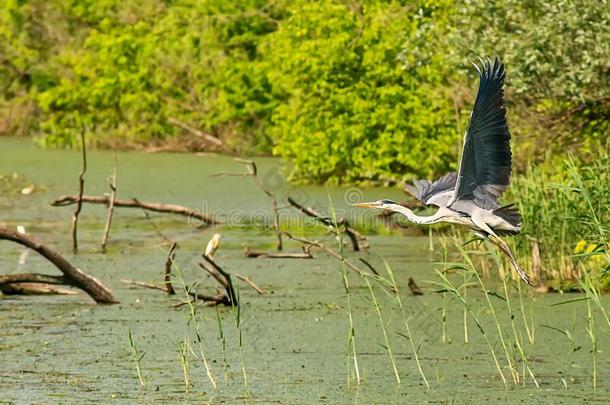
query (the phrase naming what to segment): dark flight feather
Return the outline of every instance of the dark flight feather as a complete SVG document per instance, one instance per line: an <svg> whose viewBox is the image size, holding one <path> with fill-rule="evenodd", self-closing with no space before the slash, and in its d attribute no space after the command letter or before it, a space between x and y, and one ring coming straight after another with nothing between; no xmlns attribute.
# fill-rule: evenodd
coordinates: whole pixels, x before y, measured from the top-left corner
<svg viewBox="0 0 610 405"><path fill-rule="evenodd" d="M455 193L452 199L452 204L458 200L472 200L480 207L486 209L493 209L498 207L497 200L510 183L511 165L510 134L506 119L506 111L504 107L504 97L503 87L505 75L504 66L496 57L494 62L488 60L482 63L482 67L477 69L480 79L479 88L465 137Z"/></svg>

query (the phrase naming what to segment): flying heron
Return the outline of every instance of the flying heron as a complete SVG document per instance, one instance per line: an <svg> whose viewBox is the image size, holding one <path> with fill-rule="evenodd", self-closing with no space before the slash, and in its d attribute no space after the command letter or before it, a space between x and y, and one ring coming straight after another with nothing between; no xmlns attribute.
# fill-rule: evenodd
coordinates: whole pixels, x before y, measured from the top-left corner
<svg viewBox="0 0 610 405"><path fill-rule="evenodd" d="M517 209L512 205L500 206L498 200L510 184L511 164L510 133L508 128L503 98L503 87L505 76L504 65L496 58L493 62L489 59L485 61L481 60L481 67L474 64L480 79L479 88L464 139L463 150L458 172L447 173L433 182L426 180L414 180L414 186L406 185L404 189L425 204L437 206L438 210L432 216L418 216L409 209L391 200L384 199L379 201L354 204L359 207L379 208L404 215L410 221L416 224L432 224L442 222L464 225L472 230L478 236L493 243L506 255L516 271L527 284L532 285L530 279L520 267L506 242L501 239L500 235L517 235L521 228L521 217Z"/></svg>

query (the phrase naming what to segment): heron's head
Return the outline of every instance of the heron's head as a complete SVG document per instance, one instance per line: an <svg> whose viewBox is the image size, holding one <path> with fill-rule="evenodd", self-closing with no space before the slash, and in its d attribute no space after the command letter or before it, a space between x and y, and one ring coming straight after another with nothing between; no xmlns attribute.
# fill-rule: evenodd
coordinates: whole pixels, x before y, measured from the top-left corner
<svg viewBox="0 0 610 405"><path fill-rule="evenodd" d="M392 200L386 199L381 199L383 200L379 200L371 202L367 202L357 203L353 204L353 206L363 208L374 208L388 210L393 211L395 206L399 205L398 203Z"/></svg>

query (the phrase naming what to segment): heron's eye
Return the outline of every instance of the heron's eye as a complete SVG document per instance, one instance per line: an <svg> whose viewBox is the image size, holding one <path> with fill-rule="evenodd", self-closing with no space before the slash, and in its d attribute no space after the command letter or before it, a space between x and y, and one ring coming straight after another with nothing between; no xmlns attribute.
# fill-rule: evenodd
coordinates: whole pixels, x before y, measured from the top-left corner
<svg viewBox="0 0 610 405"><path fill-rule="evenodd" d="M388 199L383 199L385 200L381 200L381 203L386 204L397 204L393 201Z"/></svg>

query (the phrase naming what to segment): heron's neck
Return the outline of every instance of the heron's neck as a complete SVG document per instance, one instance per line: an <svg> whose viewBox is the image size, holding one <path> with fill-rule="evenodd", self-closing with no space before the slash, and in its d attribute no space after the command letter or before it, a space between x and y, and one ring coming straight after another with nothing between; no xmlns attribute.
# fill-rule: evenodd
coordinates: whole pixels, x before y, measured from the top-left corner
<svg viewBox="0 0 610 405"><path fill-rule="evenodd" d="M396 205L392 206L392 210L405 216L406 216L409 221L416 224L432 224L438 222L442 219L443 215L438 211L432 215L428 216L421 216L417 215L410 209L401 205Z"/></svg>

